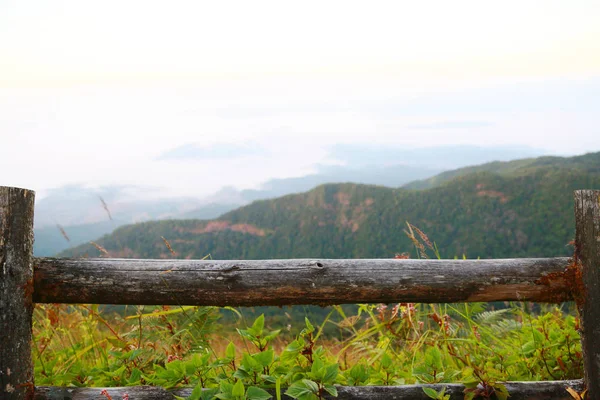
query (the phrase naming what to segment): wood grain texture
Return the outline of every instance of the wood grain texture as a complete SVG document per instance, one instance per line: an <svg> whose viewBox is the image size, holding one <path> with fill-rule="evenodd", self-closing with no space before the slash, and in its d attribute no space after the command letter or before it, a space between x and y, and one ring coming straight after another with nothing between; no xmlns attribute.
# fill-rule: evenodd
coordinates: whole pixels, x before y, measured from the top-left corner
<svg viewBox="0 0 600 400"><path fill-rule="evenodd" d="M417 260L371 259L348 260L330 259L313 260L307 259L236 261L104 259L66 259L36 258L34 262L34 301L44 303L92 303L113 304L246 306L311 304L322 305L357 303L423 302L430 303L455 302L475 302L517 300L555 303L573 299L564 271L570 260L566 258L483 260Z"/></svg>
<svg viewBox="0 0 600 400"><path fill-rule="evenodd" d="M0 399L5 400L28 399L33 395L33 367L31 353L32 329L32 310L33 276L32 263L34 192L23 189L7 187L0 187Z"/></svg>
<svg viewBox="0 0 600 400"><path fill-rule="evenodd" d="M173 394L183 397L191 395L191 389L183 389L167 390L160 387L140 386L136 387L88 388L37 387L34 400L82 400L86 399L99 400L106 400L105 396L100 393L104 388L114 400L120 400L124 394L128 393L130 400L174 400ZM464 386L460 384L438 384L434 385L377 386L347 387L338 387L338 400L357 400L361 399L382 400L430 400L423 391L423 387L429 387L439 391L444 387L447 387L446 393L450 394L452 400L464 400ZM570 381L520 382L510 382L506 384L511 400L527 400L531 399L546 400L573 400L566 390L568 386L579 392L583 391L583 383L580 379ZM274 390L269 390L270 394L275 395ZM283 399L290 399L290 397L283 395ZM330 396L325 396L326 399L335 399Z"/></svg>
<svg viewBox="0 0 600 400"><path fill-rule="evenodd" d="M575 192L576 242L576 254L581 274L582 295L578 302L578 306L581 318L581 330L582 346L584 357L585 380L588 390L587 399L600 399L600 191L583 190Z"/></svg>

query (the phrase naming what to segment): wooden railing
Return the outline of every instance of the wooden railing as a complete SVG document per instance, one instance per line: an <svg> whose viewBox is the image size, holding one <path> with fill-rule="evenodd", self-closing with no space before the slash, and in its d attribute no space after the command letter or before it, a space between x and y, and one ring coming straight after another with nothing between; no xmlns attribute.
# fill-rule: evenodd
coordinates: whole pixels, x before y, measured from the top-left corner
<svg viewBox="0 0 600 400"><path fill-rule="evenodd" d="M308 259L241 261L32 258L34 192L24 189L0 187L0 399L105 399L100 393L102 388L35 387L31 352L33 303L175 304L227 306L415 302L427 303L501 301L517 300L554 303L575 300L580 314L585 375L581 381L506 382L511 399L573 399L565 389L569 387L580 392L587 388L586 399L600 399L600 191L575 191L576 251L574 258L503 259L489 260L418 260L372 259L350 260ZM462 399L464 387L458 384L374 387L339 387L339 399L427 399L422 387L446 388L452 399ZM109 395L118 399L126 391L131 399L172 399L174 395L189 396L191 389L166 390L161 387L108 388Z"/></svg>

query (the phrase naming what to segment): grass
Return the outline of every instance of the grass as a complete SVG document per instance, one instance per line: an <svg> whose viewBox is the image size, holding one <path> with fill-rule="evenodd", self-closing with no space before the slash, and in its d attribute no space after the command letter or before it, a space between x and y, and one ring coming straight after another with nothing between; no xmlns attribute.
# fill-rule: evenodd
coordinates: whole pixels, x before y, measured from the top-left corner
<svg viewBox="0 0 600 400"><path fill-rule="evenodd" d="M504 381L575 379L583 376L577 318L573 314L572 305L548 306L515 303L496 308L482 303L430 305L408 303L391 305L360 305L355 315L347 315L341 307L332 308L339 320L334 321L331 313L315 327L306 319L299 335L291 336L288 326L270 326L262 315L246 327L241 323L224 325L219 323L219 309L210 307L138 307L128 310L129 315L92 305L37 305L34 313L35 361L36 384L62 386L119 386L151 384L169 387L197 385L219 389L223 382L235 385L238 380L248 387L274 387L278 381L282 387L289 387L308 378L315 361L327 366L337 365L338 371L331 385L396 385L400 384L462 382L468 385L481 384L498 392ZM340 333L339 337L323 336L326 325L334 325Z"/></svg>
<svg viewBox="0 0 600 400"><path fill-rule="evenodd" d="M267 318L263 314L251 321L246 320L247 310L229 308L149 306L118 308L108 306L37 304L33 315L35 378L37 385L110 387L135 385L186 386L195 387L190 399L266 399L271 397L263 388L275 389L278 397L284 389L288 396L301 399L322 399L326 394L337 395L336 385L390 385L462 382L466 385L465 398L507 398L503 382L576 379L583 377L579 322L572 304L556 306L517 303L423 304L402 303L383 305L362 304L354 308L336 306L320 320ZM406 233L414 245L419 258L440 257L437 247L420 229L408 223ZM444 399L446 394L427 391L428 397ZM224 312L233 315L227 322L219 321ZM161 237L169 251L175 253L167 239ZM94 244L105 256L107 251ZM408 258L404 252L395 258Z"/></svg>

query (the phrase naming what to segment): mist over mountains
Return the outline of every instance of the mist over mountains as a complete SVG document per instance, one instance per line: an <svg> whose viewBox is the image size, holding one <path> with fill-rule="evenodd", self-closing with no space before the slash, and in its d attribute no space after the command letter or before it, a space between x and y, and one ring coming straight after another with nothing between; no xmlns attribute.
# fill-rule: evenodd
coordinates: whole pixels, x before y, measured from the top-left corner
<svg viewBox="0 0 600 400"><path fill-rule="evenodd" d="M541 152L533 149L513 148L494 148L484 149L466 146L459 147L407 150L395 149L395 152L375 147L363 150L364 159L358 159L360 149L346 149L342 147L335 150L354 163L353 167L341 166L321 166L318 173L295 178L269 180L262 185L260 189L241 190L228 186L210 196L201 199L191 198L161 198L148 189L128 186L116 186L100 188L88 188L76 185L55 190L36 204L36 237L35 254L39 256L52 255L69 247L93 240L123 225L150 220L171 219L213 219L227 212L256 200L273 198L288 194L307 191L321 184L331 182L349 182L399 187L409 182L434 176L439 171L428 166L388 165L394 161L434 164L432 158L437 158L444 152L451 154L445 162L466 163L469 156L484 157L486 153L491 159L511 159L512 155ZM106 202L111 215L102 207L102 200ZM379 153L379 165L371 165ZM63 228L69 240L62 234L58 225Z"/></svg>
<svg viewBox="0 0 600 400"><path fill-rule="evenodd" d="M574 157L544 157L505 162L497 162L457 170L433 180L429 188L419 190L349 183L325 184L303 193L292 194L274 199L257 201L211 220L175 220L153 221L121 227L98 241L113 257L173 258L160 237L167 238L179 258L201 258L209 254L216 259L322 258L388 258L399 252L411 252L414 258L414 246L406 234L407 222L417 226L431 238L445 257L463 256L487 258L567 256L573 251L567 244L574 236L573 189L600 189L600 152ZM94 246L84 244L61 254L65 256L99 256Z"/></svg>
<svg viewBox="0 0 600 400"><path fill-rule="evenodd" d="M201 258L209 254L216 259L323 258L388 258L399 252L409 252L415 257L413 242L406 236L407 221L420 228L434 241L444 257L462 256L487 258L567 256L574 250L566 245L574 236L573 189L600 189L600 152L574 157L543 157L504 162L496 162L456 170L431 179L427 189L394 188L352 183L323 184L309 191L268 200L259 200L211 220L175 220L153 221L121 227L98 241L113 257L173 258L160 237L167 237L178 258ZM90 245L83 245L62 253L66 256L99 256L98 250Z"/></svg>

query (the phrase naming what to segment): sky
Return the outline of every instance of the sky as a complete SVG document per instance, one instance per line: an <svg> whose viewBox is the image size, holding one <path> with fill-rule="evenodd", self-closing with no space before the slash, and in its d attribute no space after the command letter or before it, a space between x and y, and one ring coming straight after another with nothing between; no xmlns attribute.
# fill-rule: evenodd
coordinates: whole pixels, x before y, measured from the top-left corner
<svg viewBox="0 0 600 400"><path fill-rule="evenodd" d="M267 179L299 176L314 171L318 165L344 164L344 160L332 157L331 147L340 144L405 148L449 145L528 146L549 154L570 155L600 150L600 4L596 1L393 1L306 1L298 2L274 1L85 1L0 0L0 169L0 185L27 187L42 193L67 184L103 185L121 184L160 188L164 194L202 196L228 185L251 189Z"/></svg>

